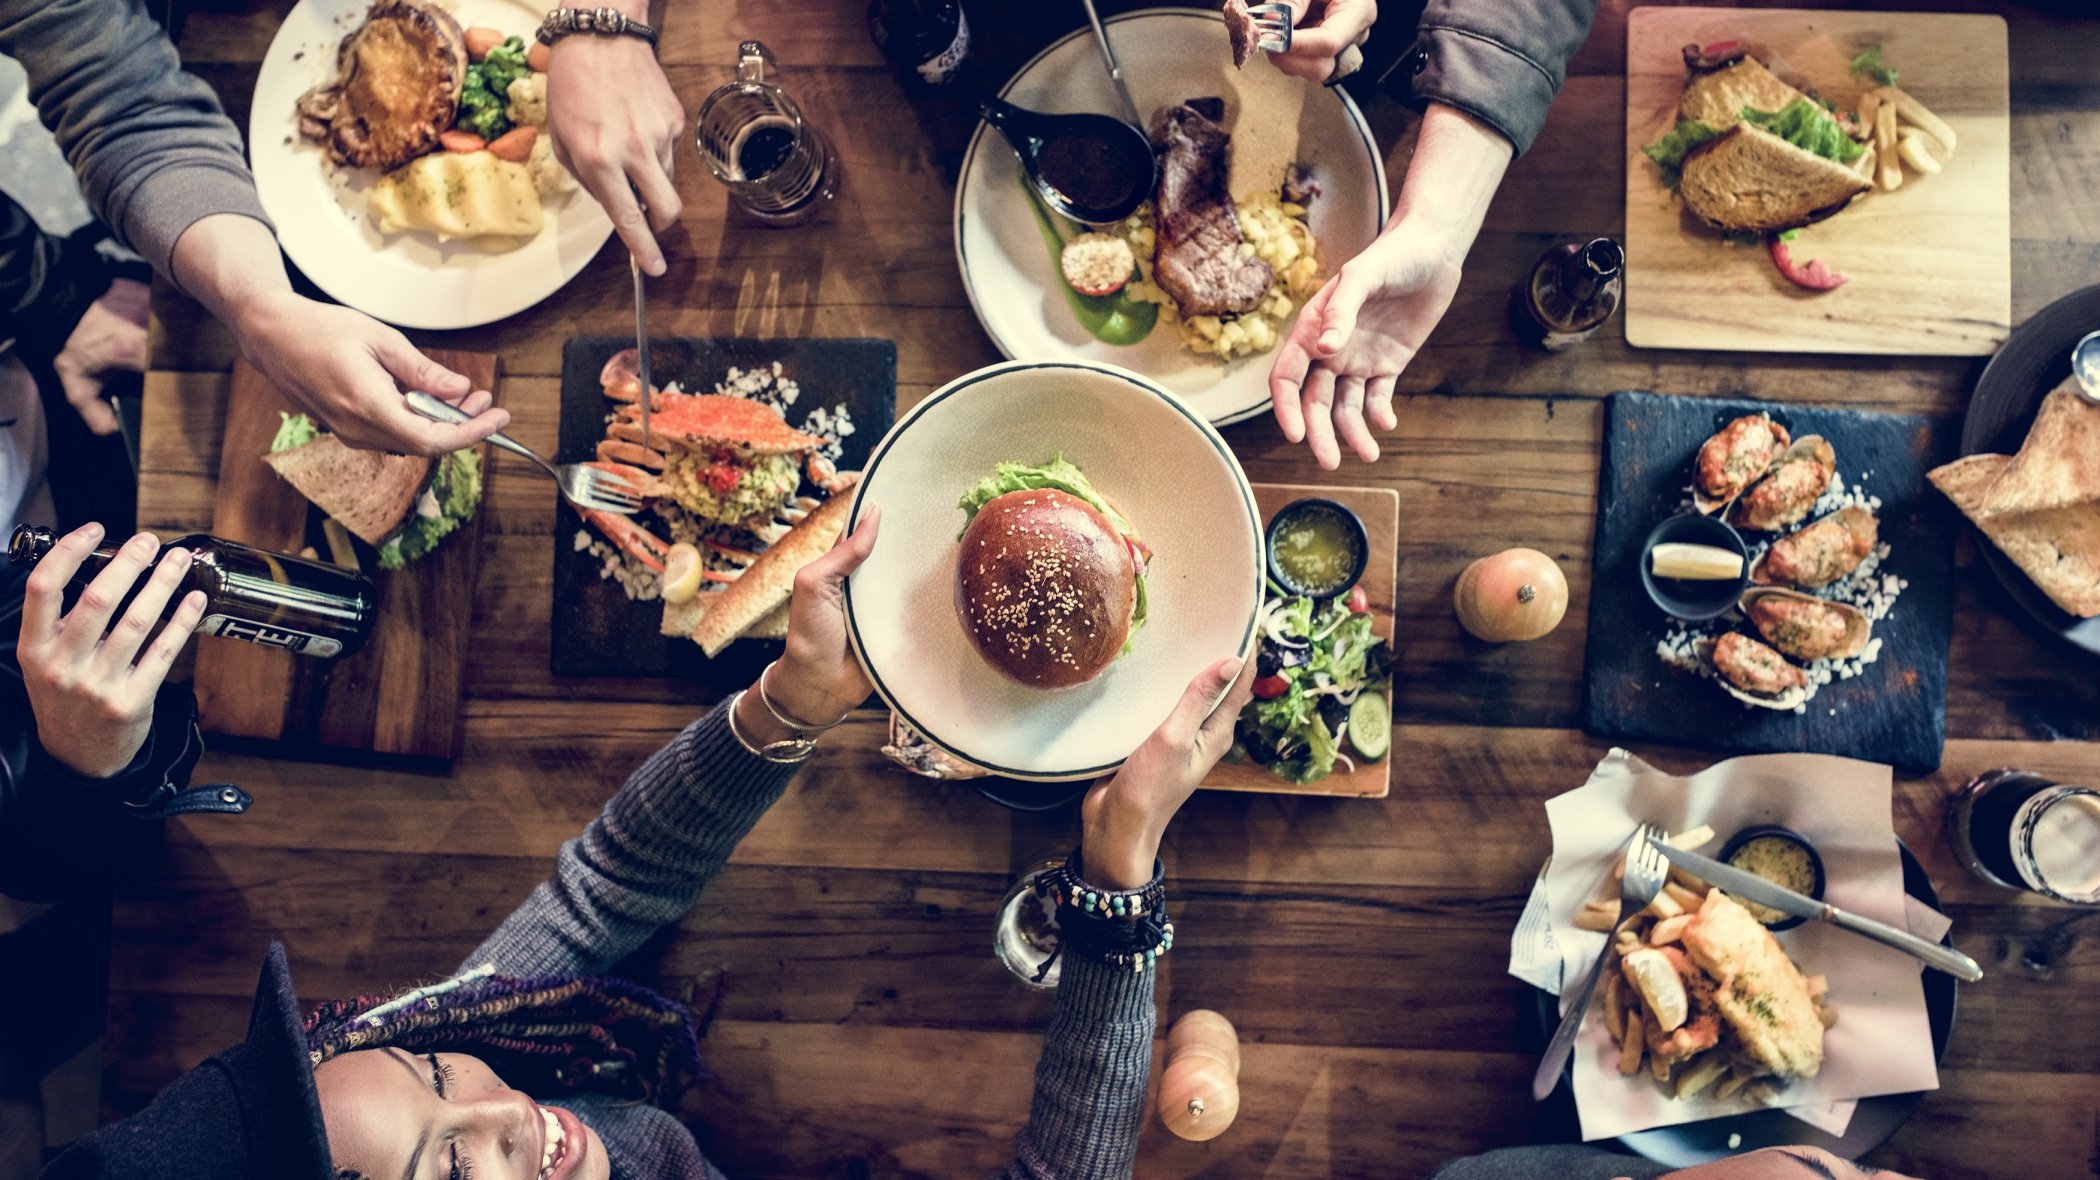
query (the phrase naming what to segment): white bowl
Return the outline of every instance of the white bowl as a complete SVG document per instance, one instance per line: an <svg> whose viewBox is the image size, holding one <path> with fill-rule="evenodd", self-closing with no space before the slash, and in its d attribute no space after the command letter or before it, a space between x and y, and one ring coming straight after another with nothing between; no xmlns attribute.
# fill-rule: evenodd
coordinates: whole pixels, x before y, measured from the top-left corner
<svg viewBox="0 0 2100 1180"><path fill-rule="evenodd" d="M321 148L299 138L294 104L307 90L332 76L342 36L362 25L369 0L299 0L287 15L267 51L254 88L249 121L249 155L258 193L285 253L302 272L332 298L376 318L410 329L454 329L484 325L527 309L561 288L595 257L614 230L608 215L582 189L545 201L545 225L535 237L504 251L471 240L440 243L428 233L380 234L366 215L366 194L381 174L375 170L331 167ZM461 0L450 8L462 26L484 25L531 39L544 10L521 0Z"/></svg>
<svg viewBox="0 0 2100 1180"><path fill-rule="evenodd" d="M1111 772L1160 724L1198 671L1226 656L1246 657L1254 647L1262 578L1261 519L1245 475L1225 442L1201 416L1154 381L1110 364L1076 360L1002 363L965 375L932 393L894 426L871 455L850 512L855 524L872 505L882 510L881 535L874 551L845 587L852 644L881 697L919 731L957 758L1002 775L1045 782L1085 778ZM957 538L966 522L957 500L1002 461L1041 463L1060 451L1126 512L1154 553L1148 571L1148 622L1133 634L1134 648L1092 681L1056 692L1027 688L998 674L971 646L953 607Z"/></svg>
<svg viewBox="0 0 2100 1180"><path fill-rule="evenodd" d="M1136 104L1148 122L1158 110L1196 97L1221 96L1227 107L1226 125L1233 133L1231 183L1238 199L1276 186L1292 161L1312 167L1324 190L1307 210L1326 278L1370 244L1385 222L1390 204L1383 157L1361 113L1346 93L1282 74L1263 59L1233 70L1221 13L1212 9L1148 9L1107 18L1104 22ZM1014 155L998 132L980 124L968 147L957 184L953 229L959 266L975 314L1003 356L1011 358L1082 358L1125 366L1155 379L1216 425L1259 415L1271 404L1266 381L1276 350L1228 361L1193 354L1182 345L1179 329L1163 321L1139 344L1116 347L1092 337L1075 321L1025 195ZM1000 92L1003 99L1032 110L1123 116L1090 31L1083 24L1024 65Z"/></svg>

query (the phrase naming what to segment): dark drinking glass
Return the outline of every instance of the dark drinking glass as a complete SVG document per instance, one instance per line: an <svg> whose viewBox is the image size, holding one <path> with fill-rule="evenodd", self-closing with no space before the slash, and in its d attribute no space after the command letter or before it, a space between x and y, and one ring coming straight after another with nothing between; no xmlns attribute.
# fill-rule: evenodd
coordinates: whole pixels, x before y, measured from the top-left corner
<svg viewBox="0 0 2100 1180"><path fill-rule="evenodd" d="M170 613L190 591L203 591L208 601L197 633L242 640L307 656L333 658L355 653L369 637L376 614L376 595L372 584L361 575L330 565L262 550L198 533L167 543L166 549L188 549L194 559L164 613ZM51 529L24 525L15 530L9 546L9 559L18 568L33 568L56 543ZM98 548L82 565L69 584L84 588L117 554L122 542Z"/></svg>
<svg viewBox="0 0 2100 1180"><path fill-rule="evenodd" d="M782 227L800 224L817 217L837 194L838 160L821 134L806 121L799 106L778 86L779 64L759 41L747 41L740 43L737 80L717 89L703 101L697 117L696 142L712 174L728 188L734 199L763 224Z"/></svg>
<svg viewBox="0 0 2100 1180"><path fill-rule="evenodd" d="M2100 791L2060 784L2030 772L2002 769L1979 775L1961 789L1950 805L1949 822L1955 852L1968 868L1983 879L2008 888L2029 890L2064 902L2100 905Z"/></svg>

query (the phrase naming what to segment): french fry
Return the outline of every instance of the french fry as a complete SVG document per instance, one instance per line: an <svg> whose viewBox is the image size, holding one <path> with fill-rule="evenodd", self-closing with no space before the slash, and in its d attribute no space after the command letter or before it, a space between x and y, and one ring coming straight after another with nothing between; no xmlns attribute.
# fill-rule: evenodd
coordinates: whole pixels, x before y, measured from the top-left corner
<svg viewBox="0 0 2100 1180"><path fill-rule="evenodd" d="M1857 123L1860 128L1870 130L1874 127L1878 110L1883 100L1881 92L1877 89L1868 91L1861 96L1857 108Z"/></svg>
<svg viewBox="0 0 2100 1180"><path fill-rule="evenodd" d="M1705 891L1692 889L1672 883L1666 883L1663 892L1670 897L1680 913L1695 912L1705 903Z"/></svg>
<svg viewBox="0 0 2100 1180"><path fill-rule="evenodd" d="M1938 174L1942 169L1942 165L1931 153L1928 143L1932 137L1915 129L1905 129L1898 137L1898 153L1903 163L1923 174Z"/></svg>
<svg viewBox="0 0 2100 1180"><path fill-rule="evenodd" d="M1852 166L1853 170L1867 179L1871 183L1877 175L1878 153L1874 145L1870 142L1864 145L1864 149Z"/></svg>
<svg viewBox="0 0 2100 1180"><path fill-rule="evenodd" d="M1577 929L1600 932L1611 932L1617 924L1618 908L1615 904L1597 901L1593 901L1582 907L1575 916L1573 924Z"/></svg>
<svg viewBox="0 0 2100 1180"><path fill-rule="evenodd" d="M1834 1027L1838 1019L1838 1009L1836 1005L1831 1003L1826 1003L1817 1010L1818 1019L1826 1030Z"/></svg>
<svg viewBox="0 0 2100 1180"><path fill-rule="evenodd" d="M1759 1081L1744 1090L1745 1095L1760 1105L1769 1107L1779 1103L1781 1090L1770 1081Z"/></svg>
<svg viewBox="0 0 2100 1180"><path fill-rule="evenodd" d="M1634 927L1630 926L1618 931L1614 938L1614 946L1622 954L1627 950L1636 948L1642 943L1641 935Z"/></svg>
<svg viewBox="0 0 2100 1180"><path fill-rule="evenodd" d="M1821 1003L1828 994L1828 975L1820 974L1805 977L1804 981L1805 989L1811 1000Z"/></svg>
<svg viewBox="0 0 2100 1180"><path fill-rule="evenodd" d="M1714 829L1709 825L1703 824L1666 838L1665 843L1674 848L1685 851L1696 850L1712 840L1715 835Z"/></svg>
<svg viewBox="0 0 2100 1180"><path fill-rule="evenodd" d="M1674 1062L1669 1058L1652 1052L1649 1056L1649 1066L1651 1075L1656 1081L1667 1083L1670 1079Z"/></svg>
<svg viewBox="0 0 2100 1180"><path fill-rule="evenodd" d="M1875 127L1875 144L1878 160L1877 171L1879 184L1886 190L1893 190L1901 186L1903 178L1898 159L1898 148L1896 140L1896 106L1892 103L1884 102L1878 112Z"/></svg>
<svg viewBox="0 0 2100 1180"><path fill-rule="evenodd" d="M1626 1013L1620 1043L1618 1068L1622 1076L1631 1076L1639 1071L1646 1043L1641 1031L1641 1016L1637 1009L1629 1009Z"/></svg>
<svg viewBox="0 0 2100 1180"><path fill-rule="evenodd" d="M1684 913L1682 905L1669 893L1669 887L1666 883L1664 891L1658 893L1643 912L1659 919L1674 918Z"/></svg>
<svg viewBox="0 0 2100 1180"><path fill-rule="evenodd" d="M1951 154L1956 150L1956 134L1951 126L1909 94L1894 85L1880 88L1885 106L1893 106L1894 111L1905 121L1916 126L1936 140L1946 153Z"/></svg>
<svg viewBox="0 0 2100 1180"><path fill-rule="evenodd" d="M1603 1000L1605 1017L1605 1027L1616 1035L1624 1026L1624 1011L1623 990L1625 985L1620 972L1613 971L1605 983Z"/></svg>
<svg viewBox="0 0 2100 1180"><path fill-rule="evenodd" d="M1726 1078L1722 1079L1714 1089L1714 1096L1718 1099L1725 1099L1732 1096L1755 1076L1732 1071Z"/></svg>
<svg viewBox="0 0 2100 1180"><path fill-rule="evenodd" d="M1684 914L1660 921L1649 931L1648 943L1653 946L1661 946L1680 941L1685 928L1695 918L1694 914Z"/></svg>
<svg viewBox="0 0 2100 1180"><path fill-rule="evenodd" d="M1727 1054L1717 1048L1708 1050L1693 1059L1687 1065L1685 1069L1677 1074L1674 1081L1674 1096L1680 1100L1696 1096L1714 1084L1729 1068Z"/></svg>

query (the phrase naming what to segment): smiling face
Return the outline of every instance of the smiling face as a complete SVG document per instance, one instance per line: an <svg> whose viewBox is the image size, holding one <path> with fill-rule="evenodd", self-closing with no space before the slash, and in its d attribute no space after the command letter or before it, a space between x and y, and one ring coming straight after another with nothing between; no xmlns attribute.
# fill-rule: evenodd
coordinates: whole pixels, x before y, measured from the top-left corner
<svg viewBox="0 0 2100 1180"><path fill-rule="evenodd" d="M539 1105L523 1092L508 1088L484 1062L470 1055L449 1053L418 1055L394 1048L347 1052L316 1067L314 1077L335 1166L378 1180L608 1180L611 1171L602 1140L567 1110Z"/></svg>

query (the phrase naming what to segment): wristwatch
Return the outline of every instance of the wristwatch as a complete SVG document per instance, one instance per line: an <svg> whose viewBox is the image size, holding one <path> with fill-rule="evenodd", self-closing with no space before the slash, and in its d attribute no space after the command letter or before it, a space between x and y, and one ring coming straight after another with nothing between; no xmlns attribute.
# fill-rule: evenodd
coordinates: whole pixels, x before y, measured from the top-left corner
<svg viewBox="0 0 2100 1180"><path fill-rule="evenodd" d="M658 44L659 34L651 25L632 19L615 7L585 8L557 7L547 13L536 34L538 42L551 46L559 39L577 33L586 33L604 36L624 35L641 38L654 47Z"/></svg>

